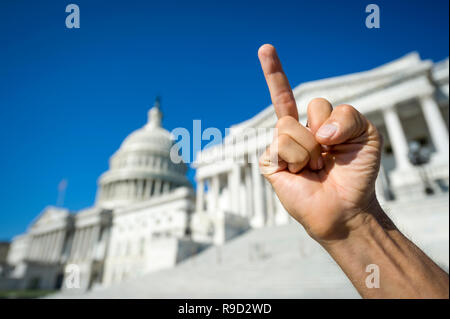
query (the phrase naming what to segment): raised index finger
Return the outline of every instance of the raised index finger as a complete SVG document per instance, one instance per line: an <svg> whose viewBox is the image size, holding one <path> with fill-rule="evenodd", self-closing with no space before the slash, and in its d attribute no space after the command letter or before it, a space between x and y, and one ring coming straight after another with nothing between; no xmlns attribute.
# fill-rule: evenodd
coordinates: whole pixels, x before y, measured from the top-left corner
<svg viewBox="0 0 450 319"><path fill-rule="evenodd" d="M296 104L291 87L285 74L282 68L282 66L275 49L271 44L265 44L259 48L258 55L271 96L272 101L278 118L285 116L291 116L298 120L298 113Z"/></svg>

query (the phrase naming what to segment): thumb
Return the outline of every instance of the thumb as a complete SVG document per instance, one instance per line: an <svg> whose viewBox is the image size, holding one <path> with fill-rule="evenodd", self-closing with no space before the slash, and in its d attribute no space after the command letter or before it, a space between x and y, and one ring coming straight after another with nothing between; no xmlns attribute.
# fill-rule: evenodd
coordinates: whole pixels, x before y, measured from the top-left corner
<svg viewBox="0 0 450 319"><path fill-rule="evenodd" d="M369 121L359 112L353 107L349 105L340 105L335 108L328 119L320 126L315 135L316 139L320 144L327 145L333 145L340 144L359 137L368 131Z"/></svg>

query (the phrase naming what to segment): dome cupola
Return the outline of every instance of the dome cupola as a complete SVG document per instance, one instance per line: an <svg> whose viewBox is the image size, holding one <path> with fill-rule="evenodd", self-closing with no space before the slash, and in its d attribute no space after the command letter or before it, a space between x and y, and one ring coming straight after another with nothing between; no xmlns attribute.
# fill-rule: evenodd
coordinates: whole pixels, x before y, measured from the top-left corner
<svg viewBox="0 0 450 319"><path fill-rule="evenodd" d="M153 197L169 192L175 188L183 186L191 186L186 176L187 168L186 164L171 162L170 151L175 142L173 135L162 127L162 121L163 115L161 111L160 99L156 98L153 108L149 110L147 123L141 128L131 133L122 143L120 147L110 159L110 169L100 177L97 198L97 203L102 206L108 208L120 207L136 202L147 200Z"/></svg>

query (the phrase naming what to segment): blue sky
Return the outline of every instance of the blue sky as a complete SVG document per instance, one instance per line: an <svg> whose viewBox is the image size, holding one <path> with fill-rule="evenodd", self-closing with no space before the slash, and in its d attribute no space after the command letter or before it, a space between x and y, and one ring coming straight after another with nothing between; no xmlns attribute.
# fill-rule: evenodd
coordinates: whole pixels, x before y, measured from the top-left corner
<svg viewBox="0 0 450 319"><path fill-rule="evenodd" d="M65 206L74 211L94 204L97 177L107 169L108 159L128 134L145 123L147 111L156 95L161 95L165 127L170 130L176 127L192 128L192 119L201 119L203 128L216 127L222 130L234 123L247 119L271 103L257 58L257 49L263 42L276 45L292 86L308 81L370 69L416 50L423 58L440 61L449 55L449 31L448 1L230 1L103 1L99 0L43 1L5 0L0 2L0 117L1 169L0 196L0 239L8 239L24 231L34 217L46 206L56 204L58 183L65 177L68 181ZM81 29L65 28L65 7L70 3L78 3L81 13ZM366 17L365 8L371 2L380 6L381 29L366 29L364 22Z"/></svg>

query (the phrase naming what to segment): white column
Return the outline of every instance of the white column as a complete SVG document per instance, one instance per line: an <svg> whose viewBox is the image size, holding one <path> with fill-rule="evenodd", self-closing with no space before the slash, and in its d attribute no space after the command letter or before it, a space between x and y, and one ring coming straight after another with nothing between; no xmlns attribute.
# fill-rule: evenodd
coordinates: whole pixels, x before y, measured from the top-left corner
<svg viewBox="0 0 450 319"><path fill-rule="evenodd" d="M246 194L245 198L246 202L246 212L245 217L249 218L250 219L253 215L253 195L252 180L251 169L252 168L247 165L244 170L245 180Z"/></svg>
<svg viewBox="0 0 450 319"><path fill-rule="evenodd" d="M58 231L54 232L53 243L51 257L52 262L56 262L57 258L58 257L60 248L59 249L62 240L60 239L60 235L58 235L62 232L60 230L56 230Z"/></svg>
<svg viewBox="0 0 450 319"><path fill-rule="evenodd" d="M122 198L122 183L123 182L119 181L117 183L116 181L116 185L115 189L116 193L116 198Z"/></svg>
<svg viewBox="0 0 450 319"><path fill-rule="evenodd" d="M73 232L72 243L70 246L69 258L67 259L72 260L74 258L75 254L75 249L77 245L78 236L78 232L76 230Z"/></svg>
<svg viewBox="0 0 450 319"><path fill-rule="evenodd" d="M42 242L43 248L41 258L42 261L46 261L46 258L48 254L48 242L49 236L48 238L48 233L46 233L43 235Z"/></svg>
<svg viewBox="0 0 450 319"><path fill-rule="evenodd" d="M245 179L243 183L242 180L239 185L240 189L240 200L239 215L243 217L245 217L248 215L247 204L247 189L245 183Z"/></svg>
<svg viewBox="0 0 450 319"><path fill-rule="evenodd" d="M105 192L104 196L105 195L103 199L107 199L110 198L110 184L107 184L103 185L103 187Z"/></svg>
<svg viewBox="0 0 450 319"><path fill-rule="evenodd" d="M229 189L231 196L231 202L232 212L236 214L240 214L240 190L241 176L240 168L239 164L234 164L232 169L230 173L229 184Z"/></svg>
<svg viewBox="0 0 450 319"><path fill-rule="evenodd" d="M161 162L162 158L160 156L156 156L154 162L154 168L159 171L160 171L161 167Z"/></svg>
<svg viewBox="0 0 450 319"><path fill-rule="evenodd" d="M65 250L64 252L66 240L68 241L67 245L70 245L68 244L72 245L73 241L73 237L71 238L68 237L68 231L67 231L63 229L63 230L60 231L59 238L59 244L57 252L56 251L57 257L57 261L61 261L61 258L65 252ZM69 253L66 257L67 259L67 256L70 256L70 251L71 247L69 246L68 246L69 252ZM68 242L71 241L72 241L72 243Z"/></svg>
<svg viewBox="0 0 450 319"><path fill-rule="evenodd" d="M120 181L120 194L122 199L125 199L127 194L126 193L126 181Z"/></svg>
<svg viewBox="0 0 450 319"><path fill-rule="evenodd" d="M408 155L408 151L409 149L407 139L404 132L398 115L396 110L394 106L392 106L383 110L384 119L389 136L391 144L394 154L397 168L401 170L410 168L413 165L409 162Z"/></svg>
<svg viewBox="0 0 450 319"><path fill-rule="evenodd" d="M91 247L92 237L92 227L90 226L86 228L86 239L84 243L84 247L82 251L82 259L87 259L89 255Z"/></svg>
<svg viewBox="0 0 450 319"><path fill-rule="evenodd" d="M40 261L44 260L44 257L46 250L45 242L46 240L45 234L41 235L40 236L40 240L39 238L40 246L40 252L38 258Z"/></svg>
<svg viewBox="0 0 450 319"><path fill-rule="evenodd" d="M72 243L70 249L69 259L71 260L75 258L76 249L78 244L79 238L79 233L77 229L75 229L73 236Z"/></svg>
<svg viewBox="0 0 450 319"><path fill-rule="evenodd" d="M96 256L95 255L99 238L100 230L100 225L95 225L92 230L92 235L90 243L89 252L88 258L92 258Z"/></svg>
<svg viewBox="0 0 450 319"><path fill-rule="evenodd" d="M212 195L211 193L212 199L212 204L210 209L208 209L210 213L214 214L213 215L217 213L219 204L219 194L220 186L219 175L215 175L211 177L211 189Z"/></svg>
<svg viewBox="0 0 450 319"><path fill-rule="evenodd" d="M437 156L448 159L449 155L449 137L448 132L445 121L439 109L439 107L432 95L428 95L420 98L421 107L431 136L432 141L435 147L437 152Z"/></svg>
<svg viewBox="0 0 450 319"><path fill-rule="evenodd" d="M199 179L197 182L197 186L196 193L197 193L196 198L196 211L201 213L204 209L204 181L203 179Z"/></svg>
<svg viewBox="0 0 450 319"><path fill-rule="evenodd" d="M33 245L32 254L32 259L35 260L36 260L39 253L39 245L37 237L34 237L34 235L32 241Z"/></svg>
<svg viewBox="0 0 450 319"><path fill-rule="evenodd" d="M33 240L34 245L33 252L33 260L36 260L38 258L39 254L40 247L39 245L39 241L38 237L34 237Z"/></svg>
<svg viewBox="0 0 450 319"><path fill-rule="evenodd" d="M41 241L42 236L41 235L37 235L34 240L35 240L36 244L35 260L39 260L42 254L42 239Z"/></svg>
<svg viewBox="0 0 450 319"><path fill-rule="evenodd" d="M125 193L124 183L125 183L124 181L120 181L119 184L119 196L122 200L123 199L125 198L125 194L124 191Z"/></svg>
<svg viewBox="0 0 450 319"><path fill-rule="evenodd" d="M106 193L107 191L106 198L104 199L109 199L111 198L112 184L110 183L106 185Z"/></svg>
<svg viewBox="0 0 450 319"><path fill-rule="evenodd" d="M134 199L135 194L133 193L134 189L134 180L129 180L126 182L127 192L127 199Z"/></svg>
<svg viewBox="0 0 450 319"><path fill-rule="evenodd" d="M131 180L127 182L128 188L128 198L131 199L137 199L139 195L140 187L140 183L134 179Z"/></svg>
<svg viewBox="0 0 450 319"><path fill-rule="evenodd" d="M166 181L164 185L164 187L163 192L165 193L169 193L170 191L170 182Z"/></svg>
<svg viewBox="0 0 450 319"><path fill-rule="evenodd" d="M78 252L81 239L81 230L82 229L78 228L75 230L73 243L71 251L71 259L77 259L78 257Z"/></svg>
<svg viewBox="0 0 450 319"><path fill-rule="evenodd" d="M52 262L52 256L54 252L55 246L55 236L56 232L54 230L53 232L49 234L49 252L47 256L47 260L51 262Z"/></svg>
<svg viewBox="0 0 450 319"><path fill-rule="evenodd" d="M274 195L272 187L268 181L264 180L265 189L266 201L267 225L274 225L275 223L274 209L275 211L274 203L274 199L273 197Z"/></svg>
<svg viewBox="0 0 450 319"><path fill-rule="evenodd" d="M260 227L264 225L264 212L263 191L264 193L263 185L262 176L259 170L258 161L255 155L252 161L251 166L252 170L253 188L254 210L253 223L255 227Z"/></svg>
<svg viewBox="0 0 450 319"><path fill-rule="evenodd" d="M59 259L61 248L62 243L63 239L61 238L62 230L58 230L54 235L54 244L51 257L52 262L57 262Z"/></svg>
<svg viewBox="0 0 450 319"><path fill-rule="evenodd" d="M45 261L46 257L46 255L48 252L47 241L48 243L48 234L44 234L42 237L42 253L40 257L42 258L39 258L43 261Z"/></svg>
<svg viewBox="0 0 450 319"><path fill-rule="evenodd" d="M84 246L82 252L82 257L83 259L87 259L89 255L89 250L90 252L92 239L93 230L92 226L90 226L86 228L86 239L83 246Z"/></svg>
<svg viewBox="0 0 450 319"><path fill-rule="evenodd" d="M32 250L32 259L35 260L38 254L38 241L36 236L33 236L32 239L33 246L34 246Z"/></svg>
<svg viewBox="0 0 450 319"><path fill-rule="evenodd" d="M27 257L28 259L32 259L33 257L34 248L35 246L33 241L31 241L30 245L27 252Z"/></svg>
<svg viewBox="0 0 450 319"><path fill-rule="evenodd" d="M160 193L161 184L161 180L157 179L155 180L155 184L154 188L155 187L154 191L154 195L159 195Z"/></svg>
<svg viewBox="0 0 450 319"><path fill-rule="evenodd" d="M47 247L46 246L46 242L47 238L45 232L41 237L41 252L39 256L39 260L43 261L45 258L46 251Z"/></svg>
<svg viewBox="0 0 450 319"><path fill-rule="evenodd" d="M82 252L84 245L84 244L86 237L86 233L85 228L81 228L80 230L79 228L80 235L80 239L79 239L76 251L76 259L78 259L78 260L82 258Z"/></svg>
<svg viewBox="0 0 450 319"><path fill-rule="evenodd" d="M38 254L38 244L37 237L35 236L33 236L31 241L32 243L31 253L30 256L32 260L35 260Z"/></svg>
<svg viewBox="0 0 450 319"><path fill-rule="evenodd" d="M111 184L111 198L117 197L117 182L115 182Z"/></svg>
<svg viewBox="0 0 450 319"><path fill-rule="evenodd" d="M78 252L77 257L78 255L78 260L82 260L84 256L85 249L85 245L87 238L87 228L85 227L84 226L81 230L80 240L78 248Z"/></svg>
<svg viewBox="0 0 450 319"><path fill-rule="evenodd" d="M49 236L49 239L47 243L48 247L48 252L46 255L46 260L50 262L52 262L52 255L54 251L55 240L54 236L55 232L53 231L54 232L49 233L48 238Z"/></svg>
<svg viewBox="0 0 450 319"><path fill-rule="evenodd" d="M54 235L54 244L52 252L52 261L55 262L57 261L60 254L61 246L62 239L60 238L61 230L58 230Z"/></svg>

